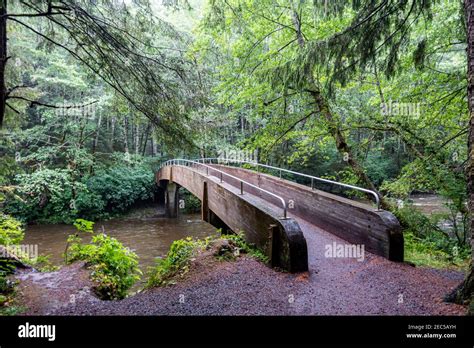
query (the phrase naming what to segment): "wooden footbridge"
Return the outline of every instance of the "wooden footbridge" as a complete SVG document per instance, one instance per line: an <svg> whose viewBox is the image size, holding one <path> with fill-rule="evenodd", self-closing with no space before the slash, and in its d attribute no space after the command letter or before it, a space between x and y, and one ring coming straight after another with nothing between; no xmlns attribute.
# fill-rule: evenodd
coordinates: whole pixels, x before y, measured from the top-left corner
<svg viewBox="0 0 474 348"><path fill-rule="evenodd" d="M167 217L177 217L179 208L178 190L182 186L201 200L202 219L219 228L243 233L247 241L260 247L271 261L271 265L293 272L308 271L308 245L298 221L311 224L352 244L364 246L365 250L393 261L403 261L403 237L399 223L393 214L380 208L379 197L374 191L289 170L252 162L208 158L196 160L175 159L164 162L156 174L156 179L164 198ZM362 192L374 199L374 204L363 203L315 188L318 184Z"/></svg>

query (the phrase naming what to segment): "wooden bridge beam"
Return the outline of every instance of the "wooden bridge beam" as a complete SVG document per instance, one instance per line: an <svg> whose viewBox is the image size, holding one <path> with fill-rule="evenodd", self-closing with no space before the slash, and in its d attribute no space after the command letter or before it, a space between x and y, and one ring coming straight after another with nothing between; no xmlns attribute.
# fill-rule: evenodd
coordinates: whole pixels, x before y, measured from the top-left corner
<svg viewBox="0 0 474 348"><path fill-rule="evenodd" d="M293 272L302 272L308 270L308 260L306 240L297 222L292 218L281 219L281 210L275 211L268 207L268 203L250 195L241 195L238 190L231 189L226 185L221 184L219 179L215 179L190 167L178 166L168 166L160 169L156 176L156 180L161 183L166 182L171 183L171 176L174 183L185 188L202 201L202 216L204 220L225 231L230 230L237 233L242 232L247 242L254 244L260 248L271 260L271 265ZM169 203L172 191L169 189L166 196Z"/></svg>

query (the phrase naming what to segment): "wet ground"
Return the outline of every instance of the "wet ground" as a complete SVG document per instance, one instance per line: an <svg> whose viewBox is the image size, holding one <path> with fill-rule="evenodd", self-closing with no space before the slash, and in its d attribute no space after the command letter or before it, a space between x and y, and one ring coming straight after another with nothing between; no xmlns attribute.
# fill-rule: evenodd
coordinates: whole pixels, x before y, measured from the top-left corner
<svg viewBox="0 0 474 348"><path fill-rule="evenodd" d="M463 274L457 271L418 268L402 263L396 263L366 252L362 261L352 258L326 258L324 246L333 242L344 243L342 240L303 221L298 220L308 242L310 272L296 275L276 271L245 255L234 262L217 261L212 255L202 255L194 261L187 276L175 285L145 291L120 301L102 301L92 295L86 271L78 265L69 266L51 275L30 273L19 275L21 282L19 289L23 301L29 309L26 314L103 315L463 315L466 309L462 306L443 302L443 297L458 285L463 279Z"/></svg>
<svg viewBox="0 0 474 348"><path fill-rule="evenodd" d="M20 300L29 308L25 314L107 315L464 315L466 310L464 306L443 302L444 297L463 281L464 276L460 271L424 268L389 261L382 257L365 252L362 258L332 258L325 255L326 245L334 243L345 244L343 240L304 221L294 217L300 225L308 244L309 273L291 274L276 271L247 256L240 257L234 262L217 261L212 255L204 254L194 260L189 273L175 285L143 291L120 301L101 301L92 294L88 273L80 264L71 265L49 274L28 272L18 275ZM96 228L102 228L136 251L141 258L141 265L151 265L156 256L165 255L172 241L190 235L201 237L215 233L213 227L201 221L199 216L190 217L182 216L176 221L145 214L141 216L96 224ZM38 243L42 252L53 244L52 254L60 255L65 245L65 238L71 231L58 226L45 231L44 227L38 226L28 230L25 243ZM413 198L414 205L432 212L443 205L439 198L422 196ZM265 202L266 209L274 209L276 214L282 209ZM32 232L36 228L42 230L34 237ZM224 183L229 190L237 190Z"/></svg>

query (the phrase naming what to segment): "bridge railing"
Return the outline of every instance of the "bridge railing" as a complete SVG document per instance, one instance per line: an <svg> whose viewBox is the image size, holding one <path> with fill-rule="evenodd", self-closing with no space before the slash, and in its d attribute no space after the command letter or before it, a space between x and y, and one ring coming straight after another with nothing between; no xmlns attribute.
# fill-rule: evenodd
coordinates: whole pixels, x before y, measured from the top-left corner
<svg viewBox="0 0 474 348"><path fill-rule="evenodd" d="M220 164L225 163L225 164L234 163L246 164L255 166L258 173L260 167L274 170L279 171L280 179L282 176L282 172L289 173L294 175L303 177L311 179L311 189L314 189L314 181L317 181L339 186L359 191L371 195L374 199L378 210L380 210L380 197L375 191L352 185L339 182L310 175L290 170L259 163L255 162L239 160L216 158L201 158L193 160L203 164L207 163L212 164L216 161L216 164Z"/></svg>
<svg viewBox="0 0 474 348"><path fill-rule="evenodd" d="M220 170L213 167L197 161L184 159L172 159L164 162L160 165L160 169L166 166L174 165L205 168L206 175L209 176L210 171L213 171L219 173L219 178L221 183L224 182L224 177L231 178L239 182L240 186L240 194L243 195L245 186L251 187L280 201L282 206L283 212L283 219L287 219L287 206L286 202L282 197L248 182L241 179L237 177Z"/></svg>

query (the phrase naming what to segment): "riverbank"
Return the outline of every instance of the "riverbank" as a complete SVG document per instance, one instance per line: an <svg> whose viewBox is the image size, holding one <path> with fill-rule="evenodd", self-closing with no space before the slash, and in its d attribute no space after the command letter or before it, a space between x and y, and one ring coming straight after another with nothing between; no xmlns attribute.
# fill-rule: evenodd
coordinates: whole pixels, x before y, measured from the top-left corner
<svg viewBox="0 0 474 348"><path fill-rule="evenodd" d="M79 263L64 267L59 271L47 273L23 272L16 276L20 283L17 289L19 302L27 308L23 315L464 315L466 310L464 306L443 302L443 297L458 285L463 278L463 274L455 271L413 267L407 264L393 263L369 253L363 262L349 263L341 259L339 265L345 277L329 280L323 269L295 275L276 271L247 255L242 255L234 261L219 261L212 252L202 254L191 261L189 272L174 285L146 290L119 301L103 301L93 295L87 270Z"/></svg>
<svg viewBox="0 0 474 348"><path fill-rule="evenodd" d="M104 232L108 235L117 239L127 247L138 255L140 268L145 274L149 268L155 266L155 258L165 256L174 240L185 238L189 236L201 239L216 234L216 228L201 220L201 216L197 214L183 214L175 219L165 218L163 207L153 206L152 207L135 209L121 217L105 221L99 221L95 223L94 228L96 232ZM43 255L49 255L49 261L55 266L64 267L64 254L67 244L68 236L79 233L85 243L90 242L92 237L91 233L79 232L73 225L56 224L58 225L33 225L27 226L23 243L29 245L37 245L39 253ZM144 276L141 281L135 285L136 290L147 281Z"/></svg>

